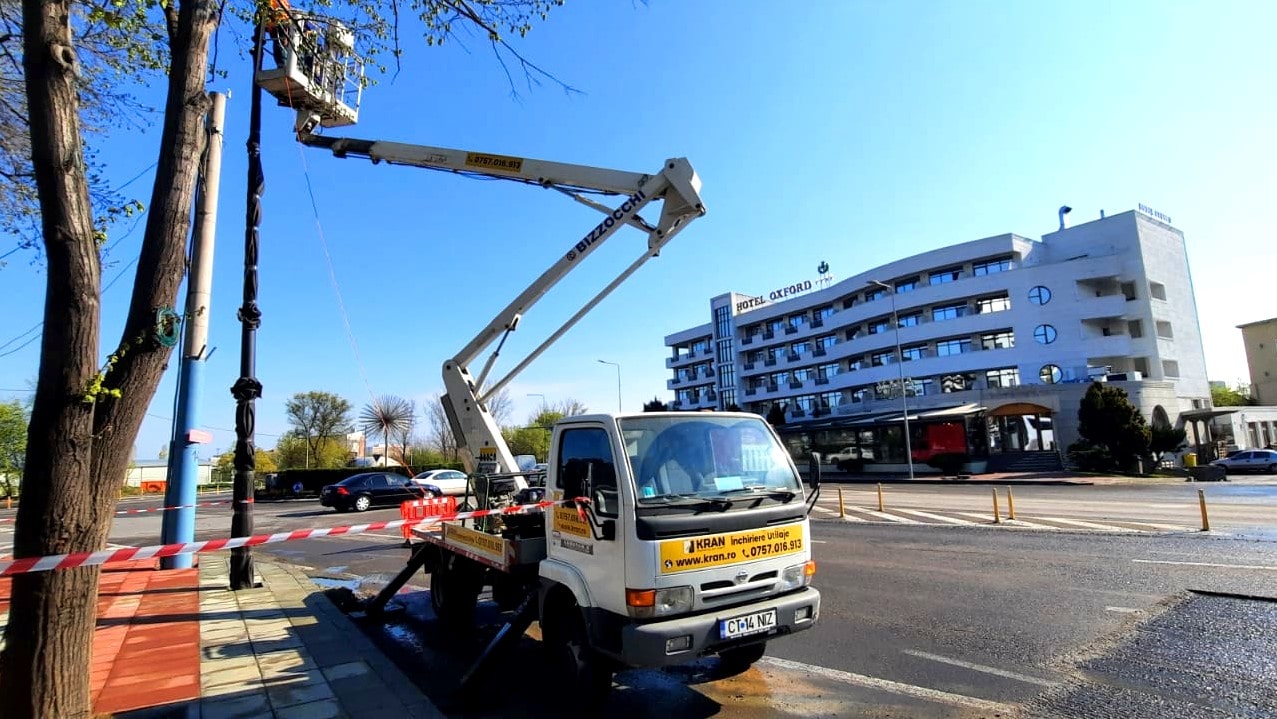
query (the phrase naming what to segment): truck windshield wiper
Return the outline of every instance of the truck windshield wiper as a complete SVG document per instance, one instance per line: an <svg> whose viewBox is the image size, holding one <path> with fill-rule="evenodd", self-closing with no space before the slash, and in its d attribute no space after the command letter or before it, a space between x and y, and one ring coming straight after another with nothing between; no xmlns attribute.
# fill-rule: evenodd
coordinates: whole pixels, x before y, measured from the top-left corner
<svg viewBox="0 0 1277 719"><path fill-rule="evenodd" d="M643 504L659 504L668 506L691 507L702 507L707 506L714 509L727 510L732 506L732 501L724 498L706 497L696 494L671 494L642 499Z"/></svg>
<svg viewBox="0 0 1277 719"><path fill-rule="evenodd" d="M760 485L748 486L736 489L726 490L718 494L721 495L744 494L762 495L776 498L780 498L787 502L793 499L797 493L791 490L783 489L775 489Z"/></svg>

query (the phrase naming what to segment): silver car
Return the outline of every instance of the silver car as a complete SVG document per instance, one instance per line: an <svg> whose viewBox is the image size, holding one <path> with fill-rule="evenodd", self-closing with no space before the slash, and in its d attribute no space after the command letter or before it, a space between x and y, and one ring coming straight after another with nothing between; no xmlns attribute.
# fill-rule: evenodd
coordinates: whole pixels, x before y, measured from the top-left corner
<svg viewBox="0 0 1277 719"><path fill-rule="evenodd" d="M1227 472L1241 472L1246 471L1267 473L1272 474L1277 473L1277 451L1266 449L1248 450L1236 452L1226 457L1212 461L1211 465L1221 467Z"/></svg>

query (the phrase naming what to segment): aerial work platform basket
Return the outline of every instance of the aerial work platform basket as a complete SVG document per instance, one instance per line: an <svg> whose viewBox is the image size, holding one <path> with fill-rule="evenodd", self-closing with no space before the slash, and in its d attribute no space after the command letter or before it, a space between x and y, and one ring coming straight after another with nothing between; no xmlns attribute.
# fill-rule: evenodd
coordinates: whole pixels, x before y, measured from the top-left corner
<svg viewBox="0 0 1277 719"><path fill-rule="evenodd" d="M340 22L316 16L293 15L271 30L272 51L264 60L255 77L257 84L276 98L279 104L297 110L296 131L308 133L317 126L336 127L352 125L357 122L364 77L364 60L354 53L354 33Z"/></svg>

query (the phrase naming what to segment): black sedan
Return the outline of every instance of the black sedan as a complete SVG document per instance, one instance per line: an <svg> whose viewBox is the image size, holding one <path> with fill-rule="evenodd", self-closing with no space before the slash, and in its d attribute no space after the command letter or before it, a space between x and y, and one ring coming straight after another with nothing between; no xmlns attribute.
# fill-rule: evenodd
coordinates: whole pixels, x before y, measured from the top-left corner
<svg viewBox="0 0 1277 719"><path fill-rule="evenodd" d="M380 472L369 472L351 476L335 484L323 487L320 494L320 505L331 506L339 512L354 510L360 512L365 511L374 506L397 506L405 501L422 498L430 495L421 488L415 485L411 479L397 474Z"/></svg>

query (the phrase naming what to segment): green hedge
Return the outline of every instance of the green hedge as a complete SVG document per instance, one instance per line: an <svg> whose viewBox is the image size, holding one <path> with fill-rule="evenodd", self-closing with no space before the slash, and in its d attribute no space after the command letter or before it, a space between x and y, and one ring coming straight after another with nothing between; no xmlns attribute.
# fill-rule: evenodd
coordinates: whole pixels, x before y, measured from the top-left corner
<svg viewBox="0 0 1277 719"><path fill-rule="evenodd" d="M330 469L298 469L281 471L267 481L265 489L257 492L257 496L264 497L317 496L322 487L340 482L348 477L363 473L378 472L397 474L406 477L414 476L408 468L399 466L389 467L350 467ZM300 482L301 492L294 492L294 485Z"/></svg>

